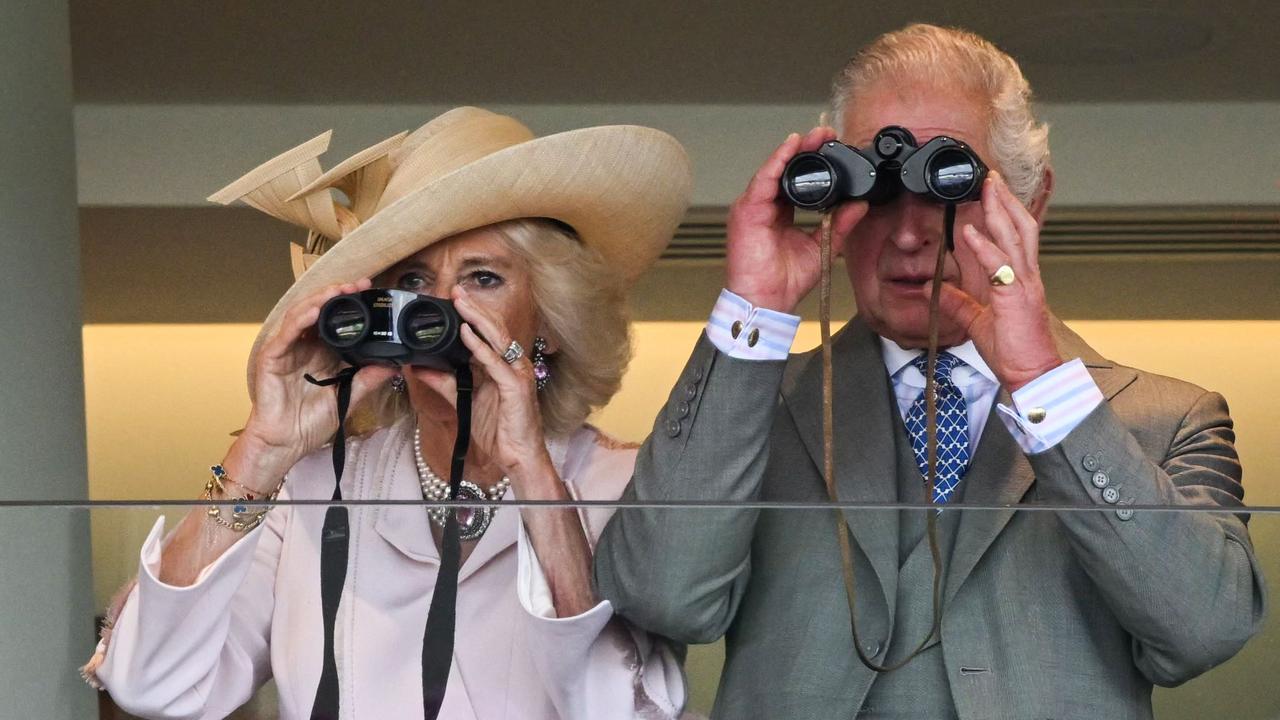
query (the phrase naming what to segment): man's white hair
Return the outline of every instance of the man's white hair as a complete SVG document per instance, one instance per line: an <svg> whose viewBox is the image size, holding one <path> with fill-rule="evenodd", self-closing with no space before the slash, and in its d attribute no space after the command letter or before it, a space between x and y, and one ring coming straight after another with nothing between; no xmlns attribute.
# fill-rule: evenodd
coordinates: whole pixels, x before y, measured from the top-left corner
<svg viewBox="0 0 1280 720"><path fill-rule="evenodd" d="M1004 176L1013 193L1027 205L1040 192L1049 163L1048 126L1036 118L1032 109L1030 86L1017 63L992 43L971 32L925 24L912 24L900 30L882 35L851 58L835 77L832 88L832 108L838 128L842 125L846 108L857 101L858 96L880 82L904 84L923 83L959 89L984 100L989 110L987 141L995 158L983 158Z"/></svg>

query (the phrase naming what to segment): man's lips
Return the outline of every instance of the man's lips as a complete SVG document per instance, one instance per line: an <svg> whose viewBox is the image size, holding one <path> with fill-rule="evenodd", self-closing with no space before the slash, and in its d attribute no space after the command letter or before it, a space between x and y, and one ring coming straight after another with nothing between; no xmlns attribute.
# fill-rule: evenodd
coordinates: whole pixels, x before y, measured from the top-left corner
<svg viewBox="0 0 1280 720"><path fill-rule="evenodd" d="M882 283L887 287L902 293L913 294L923 293L925 286L932 283L933 275L929 274L903 274L891 276L882 279ZM952 279L944 275L944 282Z"/></svg>

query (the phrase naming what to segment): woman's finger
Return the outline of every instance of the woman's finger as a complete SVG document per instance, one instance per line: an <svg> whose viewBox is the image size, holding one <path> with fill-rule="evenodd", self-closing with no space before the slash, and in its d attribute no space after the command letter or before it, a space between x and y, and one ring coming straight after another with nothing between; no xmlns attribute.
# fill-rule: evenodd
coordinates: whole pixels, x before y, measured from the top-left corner
<svg viewBox="0 0 1280 720"><path fill-rule="evenodd" d="M513 340L503 320L490 312L473 301L468 293L460 287L455 287L453 294L455 305L458 309L460 314L479 334L492 350L500 355L505 353L510 346Z"/></svg>
<svg viewBox="0 0 1280 720"><path fill-rule="evenodd" d="M352 389L351 406L358 405L362 400L382 386L386 385L399 372L397 368L384 365L368 365L359 369L353 377L352 382Z"/></svg>
<svg viewBox="0 0 1280 720"><path fill-rule="evenodd" d="M453 373L419 366L410 366L403 369L407 373L447 401L455 408L457 403L457 388L456 377Z"/></svg>
<svg viewBox="0 0 1280 720"><path fill-rule="evenodd" d="M269 356L276 357L285 352L302 336L315 325L324 304L338 295L355 293L369 288L371 284L370 279L364 278L352 283L336 284L328 286L299 302L287 310L276 332L263 348L263 352L269 352Z"/></svg>
<svg viewBox="0 0 1280 720"><path fill-rule="evenodd" d="M491 379L501 387L516 389L524 385L522 376L513 365L509 364L492 348L485 341L478 337L471 327L464 325L461 330L461 336L464 343L472 352L474 358L479 362Z"/></svg>

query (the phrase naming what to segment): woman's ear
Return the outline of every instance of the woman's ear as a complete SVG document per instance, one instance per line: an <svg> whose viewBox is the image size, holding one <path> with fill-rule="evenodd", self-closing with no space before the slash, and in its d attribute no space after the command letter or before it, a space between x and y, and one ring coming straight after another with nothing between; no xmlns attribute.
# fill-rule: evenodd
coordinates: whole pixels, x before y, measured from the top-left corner
<svg viewBox="0 0 1280 720"><path fill-rule="evenodd" d="M539 322L537 333L537 337L542 338L545 344L544 355L552 355L558 352L559 346L554 334L550 333L545 324Z"/></svg>
<svg viewBox="0 0 1280 720"><path fill-rule="evenodd" d="M1052 167L1046 166L1039 191L1032 201L1028 209L1041 228L1043 228L1049 200L1054 189L1054 173Z"/></svg>

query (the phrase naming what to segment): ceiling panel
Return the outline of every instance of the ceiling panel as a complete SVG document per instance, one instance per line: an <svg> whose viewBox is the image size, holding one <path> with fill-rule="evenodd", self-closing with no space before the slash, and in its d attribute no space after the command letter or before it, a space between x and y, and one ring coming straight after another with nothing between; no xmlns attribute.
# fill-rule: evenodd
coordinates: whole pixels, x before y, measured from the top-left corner
<svg viewBox="0 0 1280 720"><path fill-rule="evenodd" d="M967 26L997 41L1019 56L1041 99L1059 102L1138 100L1280 100L1280 42L1280 4L1269 0L1233 0L1224 4L1175 0L1160 3L1028 1L874 3L865 1L809 0L805 2L661 3L567 0L507 2L429 2L422 0L197 3L166 0L71 0L76 100L99 103L818 103L825 97L832 73L853 50L877 34L915 20Z"/></svg>

